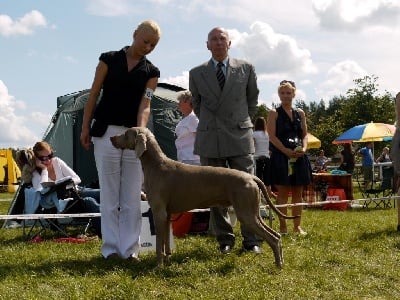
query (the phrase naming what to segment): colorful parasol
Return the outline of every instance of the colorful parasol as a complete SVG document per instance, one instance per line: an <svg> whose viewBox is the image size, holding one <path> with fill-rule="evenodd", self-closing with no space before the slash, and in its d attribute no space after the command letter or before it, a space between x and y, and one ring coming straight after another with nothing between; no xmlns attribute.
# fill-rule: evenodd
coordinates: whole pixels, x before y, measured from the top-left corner
<svg viewBox="0 0 400 300"><path fill-rule="evenodd" d="M395 126L390 124L382 123L374 123L372 122L364 124L355 126L351 128L346 131L333 141L333 144L349 143L354 142L366 142L385 141L389 140L393 137L395 130Z"/></svg>

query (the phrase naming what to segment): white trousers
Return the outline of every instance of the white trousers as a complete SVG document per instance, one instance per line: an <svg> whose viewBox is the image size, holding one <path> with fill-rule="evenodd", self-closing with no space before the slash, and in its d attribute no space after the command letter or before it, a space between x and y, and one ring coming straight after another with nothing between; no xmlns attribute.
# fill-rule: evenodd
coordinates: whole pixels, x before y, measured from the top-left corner
<svg viewBox="0 0 400 300"><path fill-rule="evenodd" d="M123 150L115 148L111 143L110 138L112 136L124 133L128 128L120 126L109 125L105 134L101 137L93 137L94 152L99 179L100 191L100 203L102 238L102 246L101 251L103 256L106 257L113 253L118 254L121 258L126 258L132 255L137 257L139 250L139 237L141 229L141 190L143 179L143 174L141 164L134 150Z"/></svg>

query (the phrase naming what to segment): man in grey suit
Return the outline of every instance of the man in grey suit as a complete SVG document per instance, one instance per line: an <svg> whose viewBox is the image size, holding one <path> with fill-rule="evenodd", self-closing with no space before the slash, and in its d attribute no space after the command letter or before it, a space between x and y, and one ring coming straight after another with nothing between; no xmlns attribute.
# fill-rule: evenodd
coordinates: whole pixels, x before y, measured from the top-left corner
<svg viewBox="0 0 400 300"><path fill-rule="evenodd" d="M254 174L253 156L255 148L252 134L253 128L251 118L255 113L259 95L254 67L247 62L229 57L228 53L231 43L228 32L222 28L217 27L211 30L208 35L207 46L213 56L210 60L190 70L189 75L189 88L193 96L193 109L199 120L195 142L194 153L200 155L201 165L228 167ZM214 230L219 244L220 251L225 254L230 252L235 242L235 237L229 219L227 208L211 208L211 226ZM260 253L260 240L241 225L241 231L243 238L243 250Z"/></svg>

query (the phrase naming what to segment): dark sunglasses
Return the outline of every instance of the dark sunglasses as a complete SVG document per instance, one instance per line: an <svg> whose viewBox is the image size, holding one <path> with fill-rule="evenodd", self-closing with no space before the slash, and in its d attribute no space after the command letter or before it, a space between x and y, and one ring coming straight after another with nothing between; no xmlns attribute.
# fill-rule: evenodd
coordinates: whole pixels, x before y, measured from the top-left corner
<svg viewBox="0 0 400 300"><path fill-rule="evenodd" d="M39 156L38 159L43 162L51 159L54 157L54 153L51 153L47 156Z"/></svg>
<svg viewBox="0 0 400 300"><path fill-rule="evenodd" d="M291 84L293 88L294 87L295 88L296 87L295 82L287 80L284 80L280 82L280 85L283 85L287 83Z"/></svg>

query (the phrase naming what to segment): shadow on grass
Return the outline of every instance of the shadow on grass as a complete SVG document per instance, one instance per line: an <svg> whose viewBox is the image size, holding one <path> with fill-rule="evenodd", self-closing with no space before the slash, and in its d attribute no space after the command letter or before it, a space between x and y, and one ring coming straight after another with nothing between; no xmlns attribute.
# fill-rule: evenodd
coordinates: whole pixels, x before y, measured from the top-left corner
<svg viewBox="0 0 400 300"><path fill-rule="evenodd" d="M379 238L386 237L392 238L400 235L399 232L398 233L394 227L393 230L388 229L376 231L366 232L360 234L359 238L363 240L370 240Z"/></svg>
<svg viewBox="0 0 400 300"><path fill-rule="evenodd" d="M120 258L108 259L104 259L101 255L87 259L61 258L59 260L49 259L42 261L26 261L19 264L3 262L0 266L0 281L10 277L21 276L21 272L28 275L33 273L37 277L45 277L59 276L59 273L64 273L73 276L85 276L89 275L98 277L105 276L114 273L125 273L133 279L144 276L157 278L161 279L193 276L193 272L199 273L199 276L208 276L211 274L214 276L223 277L228 276L232 273L238 272L238 266L245 260L249 259L254 261L255 255L250 253L243 254L240 248L227 255L220 254L216 248L205 249L200 247L189 250L177 251L171 255L169 265L162 267L157 267L157 259L155 253L147 253L141 256L140 262L132 262ZM269 268L267 272L273 274L277 274L280 270L277 268ZM263 254L257 256L261 262L264 259Z"/></svg>

